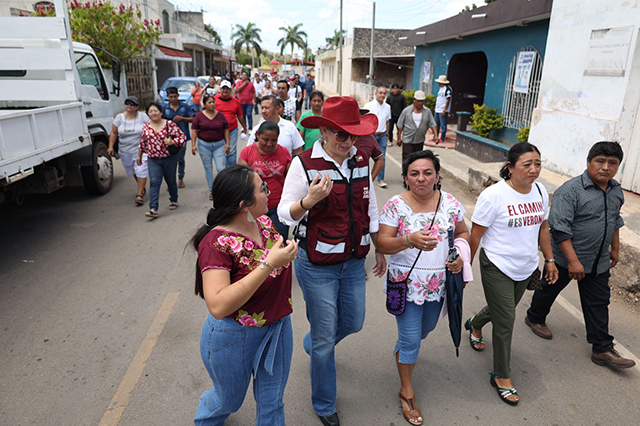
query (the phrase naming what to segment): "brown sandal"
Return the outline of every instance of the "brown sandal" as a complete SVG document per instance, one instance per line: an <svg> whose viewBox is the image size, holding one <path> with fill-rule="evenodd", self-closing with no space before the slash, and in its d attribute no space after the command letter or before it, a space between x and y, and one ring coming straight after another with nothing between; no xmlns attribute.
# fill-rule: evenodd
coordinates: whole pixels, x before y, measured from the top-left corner
<svg viewBox="0 0 640 426"><path fill-rule="evenodd" d="M419 409L415 403L415 396L408 399L399 392L398 391L398 395L401 401L402 408L404 417L410 424L418 426L423 424L423 420ZM405 408L405 402L409 408Z"/></svg>

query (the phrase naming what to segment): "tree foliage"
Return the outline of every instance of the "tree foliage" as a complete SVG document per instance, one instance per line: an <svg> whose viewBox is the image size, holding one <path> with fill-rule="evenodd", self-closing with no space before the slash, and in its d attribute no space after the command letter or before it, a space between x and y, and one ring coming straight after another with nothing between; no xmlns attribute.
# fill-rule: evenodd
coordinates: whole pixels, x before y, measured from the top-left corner
<svg viewBox="0 0 640 426"><path fill-rule="evenodd" d="M222 41L221 37L218 32L215 28L208 24L204 24L204 30L212 36L212 39L214 43L221 45Z"/></svg>
<svg viewBox="0 0 640 426"><path fill-rule="evenodd" d="M334 32L333 36L325 38L325 40L327 44L327 49L333 49L338 47L340 42L340 34L339 30L334 30ZM347 33L346 29L342 31L342 37L343 43L344 45L344 40L347 34Z"/></svg>
<svg viewBox="0 0 640 426"><path fill-rule="evenodd" d="M74 41L92 44L109 52L123 62L130 59L139 54L143 53L146 48L155 44L160 38L162 31L159 20L151 21L142 18L142 12L137 8L127 7L122 4L117 8L109 2L91 2L81 3L77 0L70 0L69 5L70 25ZM98 51L97 55L103 67L111 68L111 59L102 52Z"/></svg>
<svg viewBox="0 0 640 426"><path fill-rule="evenodd" d="M306 45L305 39L307 36L306 32L300 31L300 27L304 24L300 23L293 26L281 27L278 29L285 32L285 36L279 40L278 39L277 45L280 46L280 52L282 55L287 45L291 45L291 57L293 57L293 50L295 46L304 49Z"/></svg>
<svg viewBox="0 0 640 426"><path fill-rule="evenodd" d="M244 46L251 55L252 68L255 68L255 55L260 56L262 49L259 43L262 42L260 34L261 30L253 23L248 23L246 27L238 24L236 26L236 32L232 34L233 39L235 39L234 48L237 55Z"/></svg>

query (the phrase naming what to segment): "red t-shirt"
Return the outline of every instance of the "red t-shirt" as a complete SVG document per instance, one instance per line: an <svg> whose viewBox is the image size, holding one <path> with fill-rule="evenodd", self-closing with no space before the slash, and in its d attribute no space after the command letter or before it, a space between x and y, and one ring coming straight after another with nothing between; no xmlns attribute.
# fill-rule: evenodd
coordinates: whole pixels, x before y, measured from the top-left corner
<svg viewBox="0 0 640 426"><path fill-rule="evenodd" d="M206 142L218 142L224 140L224 131L229 128L229 124L224 114L219 112L216 115L213 119L209 119L203 112L198 112L191 125L192 129L198 130L198 138Z"/></svg>
<svg viewBox="0 0 640 426"><path fill-rule="evenodd" d="M277 150L272 154L264 155L260 155L254 143L242 149L239 158L247 162L248 166L256 170L256 173L268 184L270 192L268 199L268 208L273 209L277 207L281 197L287 169L292 160L291 156L287 148L277 144Z"/></svg>
<svg viewBox="0 0 640 426"><path fill-rule="evenodd" d="M380 150L379 145L377 141L373 135L368 135L360 138L358 140L355 144L356 147L366 152L369 157L375 161L382 155L382 151Z"/></svg>
<svg viewBox="0 0 640 426"><path fill-rule="evenodd" d="M237 89L245 83L241 80L237 81L235 86L236 90L237 100L242 104L253 104L253 97L256 92L253 83L249 81L247 85L240 91Z"/></svg>
<svg viewBox="0 0 640 426"><path fill-rule="evenodd" d="M243 114L240 103L236 98L232 96L226 99L221 98L221 94L215 95L216 110L223 113L229 124L229 130L232 131L238 127L238 122L237 117Z"/></svg>
<svg viewBox="0 0 640 426"><path fill-rule="evenodd" d="M279 235L272 222L267 216L262 216L256 219L261 231L261 241L257 242L252 239L241 234L216 228L211 229L198 246L198 264L202 273L208 269L221 269L229 272L231 285L235 283L259 267L259 261L265 259L269 251L275 244ZM243 306L229 316L241 325L259 327L268 325L292 313L291 291L292 275L292 267L290 263L273 271L270 275Z"/></svg>

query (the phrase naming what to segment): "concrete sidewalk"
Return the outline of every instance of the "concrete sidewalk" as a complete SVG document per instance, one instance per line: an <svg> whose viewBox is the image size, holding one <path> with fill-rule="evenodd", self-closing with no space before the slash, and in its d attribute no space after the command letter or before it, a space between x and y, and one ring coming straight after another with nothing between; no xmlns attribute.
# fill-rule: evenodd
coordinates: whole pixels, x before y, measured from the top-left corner
<svg viewBox="0 0 640 426"><path fill-rule="evenodd" d="M624 190L625 200L621 213L626 225L620 231L621 248L620 265L612 270L612 281L618 287L629 291L633 298L637 299L640 295L640 286L639 282L640 266L637 260L640 256L640 195ZM444 179L452 179L463 185L467 185L469 189L478 194L486 187L500 180L499 171L504 163L484 163L447 147L433 146L427 146L439 156L441 163L441 173ZM553 172L543 168L539 180L548 191L551 199L555 190L572 177Z"/></svg>

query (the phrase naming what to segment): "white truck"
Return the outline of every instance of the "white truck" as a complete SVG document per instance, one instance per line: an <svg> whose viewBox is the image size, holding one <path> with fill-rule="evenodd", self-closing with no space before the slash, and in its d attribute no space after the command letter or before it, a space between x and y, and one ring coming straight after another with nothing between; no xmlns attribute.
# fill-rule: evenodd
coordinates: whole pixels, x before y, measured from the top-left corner
<svg viewBox="0 0 640 426"><path fill-rule="evenodd" d="M20 204L27 193L48 193L68 185L83 184L91 193L104 194L111 189L113 182L113 162L107 152L108 140L114 114L113 101L120 96L120 63L114 58L112 88L107 87L107 80L92 47L86 44L72 42L65 0L55 0L56 17L0 17L0 202L13 199Z"/></svg>

